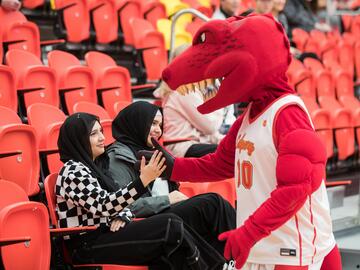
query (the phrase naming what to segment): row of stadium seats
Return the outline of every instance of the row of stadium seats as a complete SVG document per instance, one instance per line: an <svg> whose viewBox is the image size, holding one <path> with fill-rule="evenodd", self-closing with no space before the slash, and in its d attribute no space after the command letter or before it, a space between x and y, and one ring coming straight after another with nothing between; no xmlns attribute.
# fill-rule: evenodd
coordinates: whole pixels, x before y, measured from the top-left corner
<svg viewBox="0 0 360 270"><path fill-rule="evenodd" d="M29 106L34 103L44 103L59 107L67 114L72 113L74 104L79 101L86 101L101 104L113 118L116 114L114 107L115 102L131 102L133 93L148 89L152 90L156 85L154 84L138 85L131 85L131 80L130 75L127 69L116 65L115 61L107 55L99 52L88 52L85 57L86 66L82 64L74 55L63 51L53 50L48 55L48 62L49 66L45 66L35 55L25 51L13 49L8 52L6 56L6 65L0 65L0 82L2 86L0 90L0 105L8 107L18 113L22 118L26 117L26 111ZM159 62L155 63L147 62L157 67L157 72L160 73ZM155 71L155 67L151 70Z"/></svg>
<svg viewBox="0 0 360 270"><path fill-rule="evenodd" d="M322 139L326 146L328 158L330 159L329 166L336 166L338 161L347 161L350 157L350 163L345 164L350 167L355 167L359 166L359 153L360 131L359 115L360 111L360 102L354 95L353 81L347 76L338 77L335 84L333 75L330 71L325 69L321 62L312 58L305 58L304 63L294 58L288 71L289 80L305 103L313 120L315 128ZM337 72L343 72L339 66Z"/></svg>

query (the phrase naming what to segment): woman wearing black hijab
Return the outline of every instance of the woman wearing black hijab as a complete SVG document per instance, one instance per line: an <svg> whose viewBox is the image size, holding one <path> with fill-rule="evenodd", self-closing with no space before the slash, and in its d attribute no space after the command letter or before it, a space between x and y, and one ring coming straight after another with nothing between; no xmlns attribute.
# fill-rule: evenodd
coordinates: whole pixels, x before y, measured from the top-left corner
<svg viewBox="0 0 360 270"><path fill-rule="evenodd" d="M159 215L142 220L131 222L132 214L126 207L144 193L148 184L164 171L163 160L159 154L154 154L151 161L145 166L145 159L142 159L140 175L124 187L118 188L108 172L99 168L94 162L104 151L104 136L98 117L85 113L77 113L67 117L60 130L58 145L61 159L64 163L57 180L55 190L57 197L57 209L60 227L77 227L95 225L97 230L78 235L72 235L65 241L72 254L73 262L77 264L88 263L143 265L149 265L151 269L172 269L176 270L193 269L219 269L223 262L215 257L210 262L209 267L199 255L198 245L204 246L203 240L187 230L187 226L176 215L168 214Z"/></svg>
<svg viewBox="0 0 360 270"><path fill-rule="evenodd" d="M132 203L129 207L136 217L148 217L153 216L159 213L171 213L176 215L192 228L214 248L221 254L223 254L224 248L224 242L218 241L217 236L221 233L235 228L236 224L236 216L235 209L225 200L220 195L213 193L202 194L194 197L189 198L180 192L176 183L158 178L151 184L141 198ZM137 160L136 156L138 151L143 150L154 150L150 138L160 139L162 134L163 117L160 108L148 102L140 101L131 104L122 110L113 121L112 126L112 134L116 141L107 148L108 159L107 168L120 187L124 187L131 181L137 178L139 173L134 166Z"/></svg>

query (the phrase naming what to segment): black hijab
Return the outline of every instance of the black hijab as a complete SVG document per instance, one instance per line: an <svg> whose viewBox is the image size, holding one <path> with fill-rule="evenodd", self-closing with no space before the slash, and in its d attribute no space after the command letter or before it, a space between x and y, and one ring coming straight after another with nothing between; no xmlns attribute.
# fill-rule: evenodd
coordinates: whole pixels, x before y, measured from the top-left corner
<svg viewBox="0 0 360 270"><path fill-rule="evenodd" d="M152 150L152 147L147 146L147 140L150 130L152 124L156 114L159 110L162 114L162 109L148 102L143 101L139 101L131 104L118 113L118 114L112 123L112 134L115 139L120 142L130 147L134 154L136 155L139 150ZM161 126L162 131L164 126Z"/></svg>
<svg viewBox="0 0 360 270"><path fill-rule="evenodd" d="M97 178L102 188L110 192L117 190L116 184L114 182L111 177L107 176L106 172L102 172L95 164L92 158L92 154L90 142L90 134L96 121L100 122L98 117L94 115L86 113L76 113L71 115L65 120L60 129L58 141L58 145L61 161L65 163L69 160L80 162L87 166L91 171L92 176Z"/></svg>

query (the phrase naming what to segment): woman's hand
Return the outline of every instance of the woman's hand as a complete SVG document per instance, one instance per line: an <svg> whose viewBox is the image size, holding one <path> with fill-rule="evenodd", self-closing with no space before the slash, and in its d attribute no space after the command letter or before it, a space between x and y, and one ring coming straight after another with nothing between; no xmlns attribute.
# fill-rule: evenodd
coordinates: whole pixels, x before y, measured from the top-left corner
<svg viewBox="0 0 360 270"><path fill-rule="evenodd" d="M117 218L113 220L112 219L110 227L110 231L115 232L119 230L119 229L124 227L126 224L127 223L123 221L119 218Z"/></svg>
<svg viewBox="0 0 360 270"><path fill-rule="evenodd" d="M148 164L146 166L145 163L145 157L141 156L140 174L140 178L145 188L150 182L152 182L153 181L163 173L166 168L166 164L164 166L165 160L164 156L162 159L162 152L156 150L153 154Z"/></svg>
<svg viewBox="0 0 360 270"><path fill-rule="evenodd" d="M176 190L169 193L168 198L169 196L169 201L171 205L185 200L189 198L184 194Z"/></svg>

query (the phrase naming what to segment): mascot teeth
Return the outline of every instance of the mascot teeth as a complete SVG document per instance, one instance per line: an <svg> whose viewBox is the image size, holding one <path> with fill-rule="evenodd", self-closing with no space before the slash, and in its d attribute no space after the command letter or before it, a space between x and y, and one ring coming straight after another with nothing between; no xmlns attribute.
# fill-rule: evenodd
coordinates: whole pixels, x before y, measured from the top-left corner
<svg viewBox="0 0 360 270"><path fill-rule="evenodd" d="M190 83L179 87L175 90L180 94L183 95L183 96L192 92L199 91L202 95L202 96L205 102L206 101L214 97L217 93L219 89L224 78L222 77L223 78L210 79L206 79L198 82Z"/></svg>

